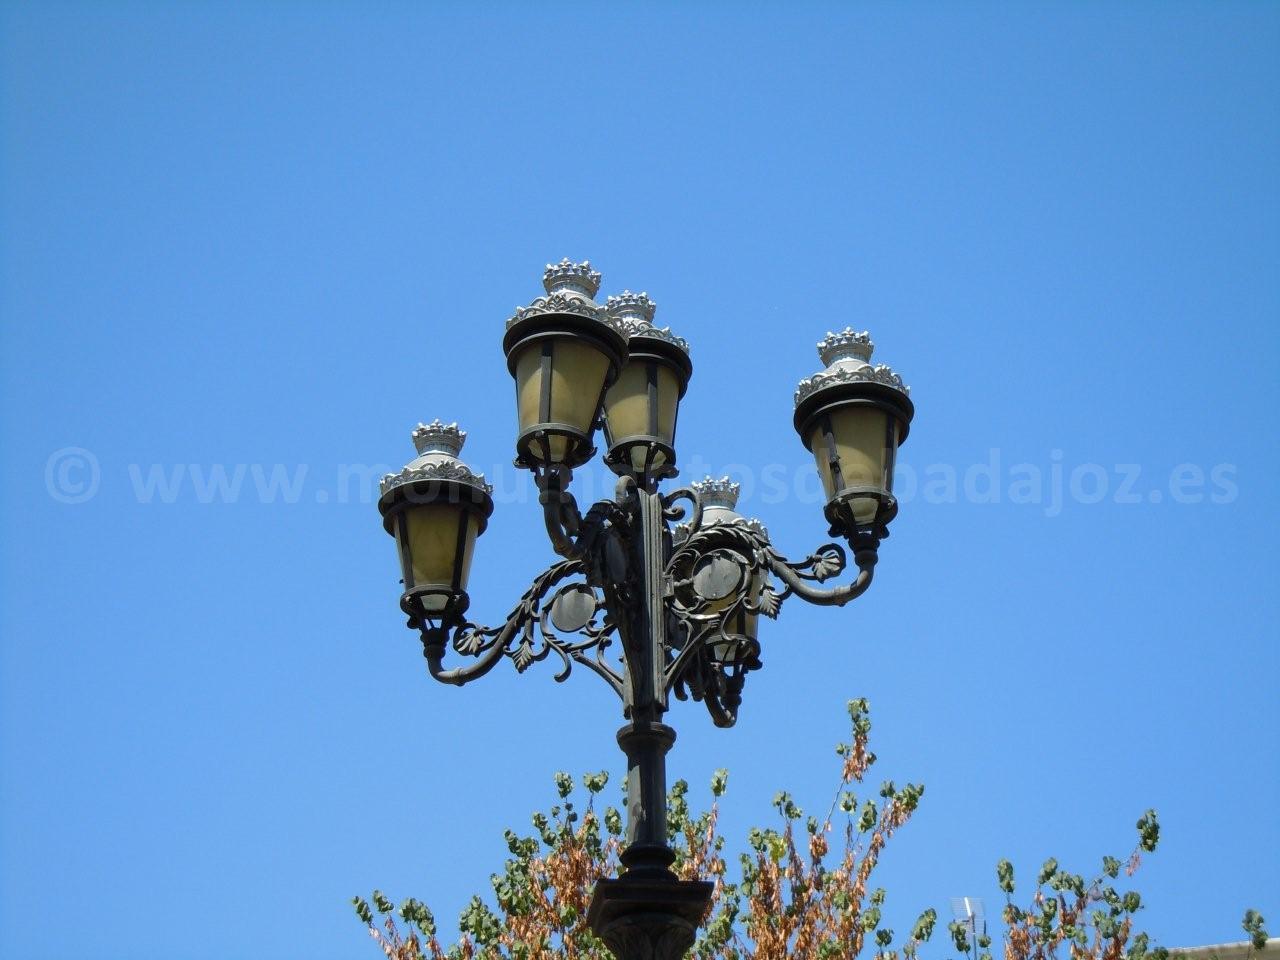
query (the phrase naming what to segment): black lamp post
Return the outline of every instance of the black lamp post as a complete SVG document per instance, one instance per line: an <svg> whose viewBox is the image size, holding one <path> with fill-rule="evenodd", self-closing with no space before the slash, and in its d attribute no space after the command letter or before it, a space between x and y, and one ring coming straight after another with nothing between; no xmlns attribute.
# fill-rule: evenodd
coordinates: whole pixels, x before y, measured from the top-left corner
<svg viewBox="0 0 1280 960"><path fill-rule="evenodd" d="M455 424L420 425L412 435L420 455L399 473L383 477L379 506L386 530L396 537L405 589L400 602L411 628L420 630L430 674L439 681L460 686L485 674L506 656L520 672L553 655L560 661L559 681L578 663L602 677L621 697L626 723L617 736L627 759L628 831L621 878L598 881L587 921L620 960L676 960L689 949L709 903L711 883L676 879L667 842L665 758L676 733L661 721L671 695L703 701L717 726L734 725L747 673L759 668L758 617L777 618L781 603L793 595L817 604L842 606L868 589L881 541L898 508L891 489L896 449L905 437L914 411L901 378L884 366L870 366L871 340L849 328L818 344L826 369L802 382L796 394L795 428L816 459L828 500L825 512L832 534L849 542L858 574L851 583L831 588L816 586L846 569L846 551L830 542L800 562L785 559L772 545L763 526L734 512L738 488L725 477L663 494L660 483L676 474L675 434L678 406L692 374L686 341L652 325L654 306L645 294L626 293L598 306L599 272L566 259L544 271L545 292L508 321L504 347L517 392L516 465L532 470L552 547L563 558L538 575L504 623L491 628L468 621L467 581L473 548L493 509L490 486L458 459L465 436ZM604 460L619 477L615 498L596 503L583 515L569 489L573 468L592 459L594 431L603 425L609 447ZM442 665L449 646L471 662L448 670ZM606 656L616 637L622 657Z"/></svg>

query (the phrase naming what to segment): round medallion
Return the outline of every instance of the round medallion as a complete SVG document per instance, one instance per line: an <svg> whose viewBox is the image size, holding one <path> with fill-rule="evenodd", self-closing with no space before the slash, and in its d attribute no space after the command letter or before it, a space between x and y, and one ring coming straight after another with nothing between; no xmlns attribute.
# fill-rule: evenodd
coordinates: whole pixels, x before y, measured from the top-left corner
<svg viewBox="0 0 1280 960"><path fill-rule="evenodd" d="M571 633L580 630L590 622L597 608L597 601L594 591L585 584L571 584L560 590L552 600L550 618L552 623L560 632Z"/></svg>
<svg viewBox="0 0 1280 960"><path fill-rule="evenodd" d="M716 552L705 557L696 564L692 580L695 591L703 598L710 601L720 600L728 597L738 590L744 578L744 562L738 555L731 552Z"/></svg>

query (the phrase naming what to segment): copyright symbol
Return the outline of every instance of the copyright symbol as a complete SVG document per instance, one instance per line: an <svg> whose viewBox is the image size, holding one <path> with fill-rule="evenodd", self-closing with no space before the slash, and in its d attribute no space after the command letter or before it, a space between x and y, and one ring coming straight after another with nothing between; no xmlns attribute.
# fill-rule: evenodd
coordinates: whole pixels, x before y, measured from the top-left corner
<svg viewBox="0 0 1280 960"><path fill-rule="evenodd" d="M96 494L100 481L100 467L96 456L89 451L78 447L67 447L54 451L48 458L45 468L46 489L51 498L61 503L76 504L88 501Z"/></svg>

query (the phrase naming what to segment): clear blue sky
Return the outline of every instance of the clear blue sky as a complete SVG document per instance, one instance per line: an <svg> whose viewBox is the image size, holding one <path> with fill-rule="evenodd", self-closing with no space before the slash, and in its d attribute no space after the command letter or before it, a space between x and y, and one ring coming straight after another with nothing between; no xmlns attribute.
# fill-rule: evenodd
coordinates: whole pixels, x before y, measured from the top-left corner
<svg viewBox="0 0 1280 960"><path fill-rule="evenodd" d="M646 289L693 348L695 372L679 427L684 462L749 480L744 503L794 555L825 541L807 456L790 427L794 382L818 368L813 344L828 328L865 327L912 386L918 414L902 458L914 478L870 594L844 612L794 606L763 630L765 670L751 677L740 726L716 731L699 705L677 705L672 770L702 789L715 767L731 769L725 827L740 838L783 786L811 809L827 800L848 697L871 697L884 775L928 784L921 811L883 864L892 922L962 894L999 902L992 865L1008 855L1025 878L1050 854L1081 872L1130 847L1138 815L1157 807L1166 839L1139 876L1151 932L1171 946L1239 939L1239 913L1255 905L1280 928L1280 673L1276 571L1280 309L1280 8L1273 4L734 6L41 4L0 7L0 345L3 511L0 953L12 958L348 958L374 955L345 901L374 887L427 899L447 922L505 856L500 832L551 800L554 770L619 769L617 703L591 675L556 687L545 664L520 677L506 666L462 691L432 684L398 610L396 561L366 489L340 486L341 465L402 464L418 419L459 419L471 434L466 457L499 481L499 510L479 546L472 591L480 618L499 618L551 557L528 478L511 469L514 407L499 342L510 309L536 296L546 260L591 257L610 291ZM279 467L297 487L259 494L253 469ZM240 494L196 485L219 463ZM146 491L153 467L176 484Z"/></svg>

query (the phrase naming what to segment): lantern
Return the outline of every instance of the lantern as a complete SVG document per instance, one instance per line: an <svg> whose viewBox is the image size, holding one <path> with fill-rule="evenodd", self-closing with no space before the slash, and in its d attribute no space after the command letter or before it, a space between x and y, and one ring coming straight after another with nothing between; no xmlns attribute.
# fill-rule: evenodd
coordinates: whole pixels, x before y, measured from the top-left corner
<svg viewBox="0 0 1280 960"><path fill-rule="evenodd" d="M798 384L794 425L806 447L813 453L828 501L825 512L834 534L887 536L887 525L898 512L892 484L897 450L906 437L915 410L901 377L885 365L872 366L869 362L874 346L868 333L847 328L839 333L830 333L817 346L826 369Z"/></svg>
<svg viewBox="0 0 1280 960"><path fill-rule="evenodd" d="M607 313L628 335L628 358L617 380L606 392L604 404L604 426L609 447L604 462L618 475L632 475L646 487L656 480L676 475L675 434L679 403L686 390L692 371L687 342L671 333L669 328L656 328L652 322L656 307L645 293L633 294L626 290L622 295L608 297Z"/></svg>
<svg viewBox="0 0 1280 960"><path fill-rule="evenodd" d="M711 659L717 666L738 671L755 669L759 666L758 607L767 578L766 570L754 564L751 556L753 540L768 537L760 521L743 517L735 510L741 486L727 477L719 479L707 478L690 484L702 506L696 549L688 552L673 571L673 577L686 582L693 593L685 600L699 616L716 615L722 617L718 630L708 635L707 644ZM689 534L683 525L676 530L682 542Z"/></svg>
<svg viewBox="0 0 1280 960"><path fill-rule="evenodd" d="M446 425L437 419L430 424L420 424L411 434L419 455L399 473L383 476L379 504L385 530L396 538L404 587L401 604L414 626L429 620L450 622L459 619L470 604L466 590L475 541L484 530L493 510L492 487L457 458L467 437L455 423Z"/></svg>
<svg viewBox="0 0 1280 960"><path fill-rule="evenodd" d="M626 358L626 337L593 299L599 288L601 273L592 270L589 262L572 263L566 258L556 265L547 265L543 279L546 295L519 309L508 322L503 344L509 370L516 382L518 428L516 464L527 468L576 467L588 461L595 453L592 439L606 388L616 380Z"/></svg>

